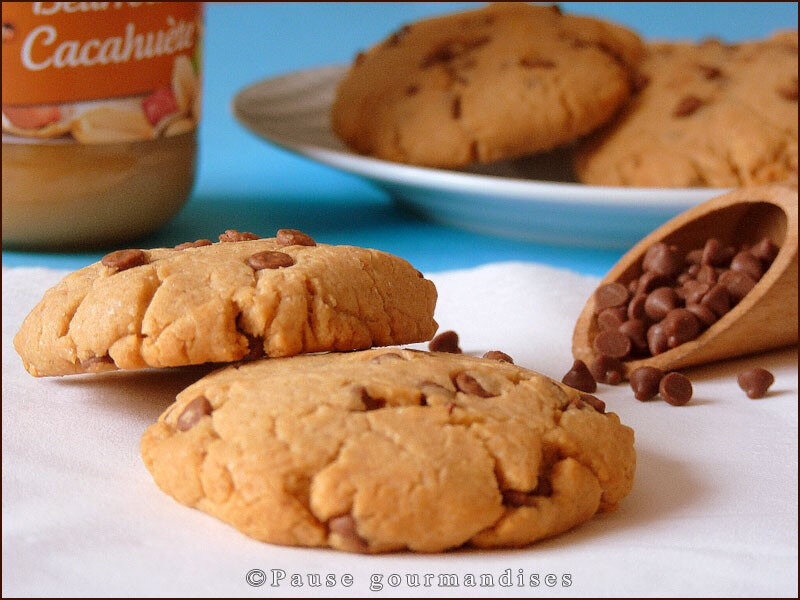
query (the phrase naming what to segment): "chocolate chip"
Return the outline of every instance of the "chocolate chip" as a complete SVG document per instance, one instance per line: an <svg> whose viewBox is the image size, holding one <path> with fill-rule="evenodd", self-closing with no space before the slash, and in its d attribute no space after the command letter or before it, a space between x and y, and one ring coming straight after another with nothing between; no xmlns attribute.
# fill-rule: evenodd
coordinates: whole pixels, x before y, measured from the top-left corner
<svg viewBox="0 0 800 600"><path fill-rule="evenodd" d="M203 247L204 246L212 245L211 241L207 239L200 239L193 242L185 242L174 246L174 249L179 251L191 248Z"/></svg>
<svg viewBox="0 0 800 600"><path fill-rule="evenodd" d="M627 318L627 309L623 306L616 307L608 308L598 314L597 319L598 325L601 330L617 329Z"/></svg>
<svg viewBox="0 0 800 600"><path fill-rule="evenodd" d="M720 78L722 76L722 72L717 66L705 65L701 64L696 66L705 79L712 80Z"/></svg>
<svg viewBox="0 0 800 600"><path fill-rule="evenodd" d="M678 117L685 117L689 116L695 112L704 104L703 100L696 96L690 95L681 99L674 109L673 116Z"/></svg>
<svg viewBox="0 0 800 600"><path fill-rule="evenodd" d="M452 100L451 110L451 114L454 119L461 119L461 96L457 96Z"/></svg>
<svg viewBox="0 0 800 600"><path fill-rule="evenodd" d="M687 272L684 272L679 275L676 280L679 285L684 285L687 281L691 281L693 280L692 275Z"/></svg>
<svg viewBox="0 0 800 600"><path fill-rule="evenodd" d="M96 365L116 365L109 355L105 355L103 356L93 356L86 359L80 361L81 367L89 369Z"/></svg>
<svg viewBox="0 0 800 600"><path fill-rule="evenodd" d="M593 343L593 348L600 354L618 358L626 357L630 354L632 347L632 341L624 334L615 330L606 330L598 333L595 337Z"/></svg>
<svg viewBox="0 0 800 600"><path fill-rule="evenodd" d="M635 279L628 282L627 287L627 288L633 296L637 293L638 287L638 281L639 280Z"/></svg>
<svg viewBox="0 0 800 600"><path fill-rule="evenodd" d="M277 243L281 246L290 246L294 245L307 246L316 246L316 243L314 239L308 235L298 230L292 229L279 229L277 232Z"/></svg>
<svg viewBox="0 0 800 600"><path fill-rule="evenodd" d="M640 319L631 319L621 324L618 328L619 332L627 336L631 341L634 349L638 351L643 351L647 350L647 340L646 336L647 328L646 323Z"/></svg>
<svg viewBox="0 0 800 600"><path fill-rule="evenodd" d="M706 241L703 250L703 254L700 262L705 265L709 265L718 267L727 265L728 262L732 256L728 256L726 250L716 238L711 238Z"/></svg>
<svg viewBox="0 0 800 600"><path fill-rule="evenodd" d="M664 375L663 371L657 368L649 366L646 366L635 369L629 376L630 385L637 400L642 401L650 400L658 393L660 382Z"/></svg>
<svg viewBox="0 0 800 600"><path fill-rule="evenodd" d="M659 385L659 393L665 401L674 406L682 406L689 402L693 393L692 385L689 379L680 373L672 372L663 377Z"/></svg>
<svg viewBox="0 0 800 600"><path fill-rule="evenodd" d="M430 342L428 346L430 351L435 352L443 352L460 354L462 351L459 346L459 336L455 331L449 330L436 335Z"/></svg>
<svg viewBox="0 0 800 600"><path fill-rule="evenodd" d="M595 300L595 310L598 312L611 307L623 306L629 298L630 294L627 288L619 282L612 282L599 286L594 294Z"/></svg>
<svg viewBox="0 0 800 600"><path fill-rule="evenodd" d="M703 298L700 304L711 310L717 317L721 317L729 311L731 303L729 294L726 287L720 283L717 283Z"/></svg>
<svg viewBox="0 0 800 600"><path fill-rule="evenodd" d="M214 409L206 397L201 395L192 400L184 409L179 417L178 416L176 427L178 431L185 431L189 430L199 421L205 416L211 414Z"/></svg>
<svg viewBox="0 0 800 600"><path fill-rule="evenodd" d="M691 264L687 270L686 273L692 277L697 277L699 273L701 268L701 264Z"/></svg>
<svg viewBox="0 0 800 600"><path fill-rule="evenodd" d="M647 294L637 294L630 302L627 309L627 315L630 320L640 320L646 318L645 306L647 298Z"/></svg>
<svg viewBox="0 0 800 600"><path fill-rule="evenodd" d="M605 413L606 406L604 402L595 396L588 394L581 394L580 399L584 402L590 406L595 410L600 413Z"/></svg>
<svg viewBox="0 0 800 600"><path fill-rule="evenodd" d="M699 265L702 262L703 250L701 249L690 250L686 255L686 262L690 264L695 264Z"/></svg>
<svg viewBox="0 0 800 600"><path fill-rule="evenodd" d="M778 94L787 101L796 102L798 101L798 83L796 79L795 81L781 85L777 89Z"/></svg>
<svg viewBox="0 0 800 600"><path fill-rule="evenodd" d="M549 8L559 16L563 14L563 12L561 8L558 4L551 4L553 5L549 5Z"/></svg>
<svg viewBox="0 0 800 600"><path fill-rule="evenodd" d="M650 292L659 287L667 286L671 284L671 278L667 276L661 275L647 270L639 279L637 292L641 294L645 294Z"/></svg>
<svg viewBox="0 0 800 600"><path fill-rule="evenodd" d="M231 229L227 229L224 233L219 235L218 238L220 242L236 242L256 240L260 239L260 237L250 232L241 232Z"/></svg>
<svg viewBox="0 0 800 600"><path fill-rule="evenodd" d="M556 63L552 60L536 57L524 57L519 60L519 65L528 68L536 68L551 69L556 67Z"/></svg>
<svg viewBox="0 0 800 600"><path fill-rule="evenodd" d="M119 272L131 268L143 265L147 263L147 256L142 250L134 249L128 249L126 250L120 250L112 252L106 255L101 259L101 263L106 267L115 269Z"/></svg>
<svg viewBox="0 0 800 600"><path fill-rule="evenodd" d="M367 541L358 534L355 520L350 514L329 519L328 524L328 528L331 534L336 534L340 539L343 545L347 551L361 553L365 553L369 551L369 545Z"/></svg>
<svg viewBox="0 0 800 600"><path fill-rule="evenodd" d="M764 238L751 248L750 249L750 253L761 261L766 266L772 263L779 253L780 248L768 238Z"/></svg>
<svg viewBox="0 0 800 600"><path fill-rule="evenodd" d="M655 356L668 350L668 337L664 331L663 327L658 323L653 325L648 329L647 334L648 348L652 356Z"/></svg>
<svg viewBox="0 0 800 600"><path fill-rule="evenodd" d="M407 36L411 28L410 25L404 25L397 31L391 34L387 40L386 45L391 47L399 45L403 39Z"/></svg>
<svg viewBox="0 0 800 600"><path fill-rule="evenodd" d="M659 242L648 248L643 259L642 267L645 271L649 271L661 276L672 277L681 272L684 264L684 259L672 248L661 242Z"/></svg>
<svg viewBox="0 0 800 600"><path fill-rule="evenodd" d="M265 353L264 346L264 342L263 338L243 333L243 335L247 338L248 344L248 354L244 356L242 360L249 361L257 360L264 357Z"/></svg>
<svg viewBox="0 0 800 600"><path fill-rule="evenodd" d="M15 35L15 28L13 24L8 22L2 22L2 42L9 42L14 39Z"/></svg>
<svg viewBox="0 0 800 600"><path fill-rule="evenodd" d="M370 411L379 409L384 408L386 404L386 400L382 398L376 398L371 396L365 388L361 388L360 394L361 400L364 406L366 411Z"/></svg>
<svg viewBox="0 0 800 600"><path fill-rule="evenodd" d="M756 281L763 276L764 271L760 260L747 251L741 251L734 256L730 264L730 269L734 271L738 271L746 274Z"/></svg>
<svg viewBox="0 0 800 600"><path fill-rule="evenodd" d="M365 58L365 53L362 51L358 51L355 56L354 61L354 65L358 66L362 64Z"/></svg>
<svg viewBox="0 0 800 600"><path fill-rule="evenodd" d="M705 305L701 304L688 304L686 309L694 314L704 326L708 327L714 324L718 320L718 316L709 308Z"/></svg>
<svg viewBox="0 0 800 600"><path fill-rule="evenodd" d="M513 364L514 362L512 358L507 354L503 352L494 350L487 352L483 355L483 358L505 362Z"/></svg>
<svg viewBox="0 0 800 600"><path fill-rule="evenodd" d="M400 354L393 352L387 352L382 354L381 354L374 357L369 360L369 363L374 364L380 364L400 361L404 360Z"/></svg>
<svg viewBox="0 0 800 600"><path fill-rule="evenodd" d="M699 282L714 285L717 281L717 274L715 269L710 265L706 264L699 267L696 274L697 281Z"/></svg>
<svg viewBox="0 0 800 600"><path fill-rule="evenodd" d="M674 348L682 344L695 339L699 334L701 330L701 324L696 315L686 309L678 308L669 312L660 323L667 337L667 343L669 348Z"/></svg>
<svg viewBox="0 0 800 600"><path fill-rule="evenodd" d="M247 260L248 265L255 271L270 269L269 270L289 267L295 264L294 259L287 254L277 251L261 251L250 256Z"/></svg>
<svg viewBox="0 0 800 600"><path fill-rule="evenodd" d="M749 398L754 399L762 398L766 393L768 389L774 382L774 375L765 369L757 367L740 372L737 377L737 382L740 388L746 393Z"/></svg>
<svg viewBox="0 0 800 600"><path fill-rule="evenodd" d="M410 85L406 87L405 94L408 96L412 96L416 95L419 91L419 86L415 85Z"/></svg>
<svg viewBox="0 0 800 600"><path fill-rule="evenodd" d="M704 296L708 293L711 288L710 284L690 279L680 288L676 291L684 300L686 304L695 304L700 302Z"/></svg>
<svg viewBox="0 0 800 600"><path fill-rule="evenodd" d="M620 383L624 376L625 369L623 363L615 357L600 354L602 355L596 357L590 362L589 369L592 375L597 382L609 385L616 385Z"/></svg>
<svg viewBox="0 0 800 600"><path fill-rule="evenodd" d="M516 508L527 506L534 506L536 502L535 498L531 493L514 490L503 490L502 494L503 496L503 504L509 506Z"/></svg>
<svg viewBox="0 0 800 600"><path fill-rule="evenodd" d="M633 76L632 83L632 88L634 93L638 93L645 89L650 83L650 77L643 73L637 73Z"/></svg>
<svg viewBox="0 0 800 600"><path fill-rule="evenodd" d="M460 372L455 377L453 381L456 388L460 391L466 394L473 395L485 398L493 396L493 394L484 389L476 379L465 372Z"/></svg>
<svg viewBox="0 0 800 600"><path fill-rule="evenodd" d="M670 311L677 307L679 299L677 294L674 289L667 287L660 287L649 294L645 303L645 312L648 318L654 321L659 321L665 317Z"/></svg>
<svg viewBox="0 0 800 600"><path fill-rule="evenodd" d="M454 40L448 41L435 48L427 55L422 60L419 65L421 69L427 69L438 64L446 64L458 57L464 54L488 43L490 39L487 35L476 39L466 41L460 40Z"/></svg>
<svg viewBox="0 0 800 600"><path fill-rule="evenodd" d="M595 392L597 388L596 382L588 368L584 362L580 360L575 360L571 368L562 378L562 383L580 391L591 393Z"/></svg>
<svg viewBox="0 0 800 600"><path fill-rule="evenodd" d="M730 270L725 272L720 276L718 285L723 286L727 291L730 296L732 303L735 304L742 300L756 284L757 282L747 274L737 271Z"/></svg>

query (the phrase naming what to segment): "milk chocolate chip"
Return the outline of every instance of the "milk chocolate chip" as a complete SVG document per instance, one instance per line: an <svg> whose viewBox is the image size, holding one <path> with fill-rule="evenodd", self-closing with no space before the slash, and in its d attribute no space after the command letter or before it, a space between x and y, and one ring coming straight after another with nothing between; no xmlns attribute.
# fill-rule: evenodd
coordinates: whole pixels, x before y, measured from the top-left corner
<svg viewBox="0 0 800 600"><path fill-rule="evenodd" d="M682 406L689 402L693 393L693 389L691 383L688 378L681 374L676 372L672 372L663 377L659 385L659 390L660 394L665 401L674 406Z"/></svg>
<svg viewBox="0 0 800 600"><path fill-rule="evenodd" d="M179 244L174 247L175 250L185 250L185 249L201 247L205 246L212 245L211 241L207 239L200 239L193 242L186 242Z"/></svg>
<svg viewBox="0 0 800 600"><path fill-rule="evenodd" d="M489 351L483 355L483 358L505 362L513 364L514 362L512 358L507 354L503 352L499 351Z"/></svg>
<svg viewBox="0 0 800 600"><path fill-rule="evenodd" d="M457 389L463 393L477 396L485 398L493 396L493 394L484 389L476 379L465 372L459 372L454 379L454 384Z"/></svg>
<svg viewBox="0 0 800 600"><path fill-rule="evenodd" d="M600 355L592 360L589 366L589 369L594 379L598 382L610 385L617 385L622 381L625 370L623 363L619 360L613 357L605 355Z"/></svg>
<svg viewBox="0 0 800 600"><path fill-rule="evenodd" d="M260 239L260 237L250 232L241 232L232 229L228 229L222 234L218 236L219 241L227 243L232 242L236 242L256 240Z"/></svg>
<svg viewBox="0 0 800 600"><path fill-rule="evenodd" d="M770 372L762 368L757 367L743 371L737 375L737 382L740 388L746 393L749 398L754 399L762 398L766 393L768 389L774 382L774 375Z"/></svg>
<svg viewBox="0 0 800 600"><path fill-rule="evenodd" d="M591 393L595 392L597 388L596 382L588 368L584 362L580 360L575 360L570 370L562 378L562 383L580 391Z"/></svg>
<svg viewBox="0 0 800 600"><path fill-rule="evenodd" d="M649 400L658 394L660 382L664 375L663 371L657 368L649 366L645 366L637 369L632 372L629 377L630 385L637 400L642 401Z"/></svg>
<svg viewBox="0 0 800 600"><path fill-rule="evenodd" d="M112 252L104 256L100 261L104 266L115 269L119 272L131 268L143 265L147 262L147 256L142 250L134 249L129 249L125 250L120 250Z"/></svg>
<svg viewBox="0 0 800 600"><path fill-rule="evenodd" d="M253 254L247 260L249 266L255 271L267 269L276 269L289 267L295 264L293 258L287 254L277 251L264 251Z"/></svg>
<svg viewBox="0 0 800 600"><path fill-rule="evenodd" d="M430 342L428 346L430 351L435 352L443 352L460 354L462 351L459 346L459 336L455 331L449 330L436 335Z"/></svg>
<svg viewBox="0 0 800 600"><path fill-rule="evenodd" d="M292 229L279 229L277 233L277 241L279 245L284 246L298 245L303 246L316 246L315 240L310 236L298 230Z"/></svg>
<svg viewBox="0 0 800 600"><path fill-rule="evenodd" d="M178 431L185 431L189 430L199 421L205 416L211 414L214 409L206 397L201 395L192 400L184 409L180 416L178 417L176 427Z"/></svg>
<svg viewBox="0 0 800 600"><path fill-rule="evenodd" d="M600 286L595 292L595 310L599 312L612 307L622 306L626 303L630 296L629 292L625 286L617 282L612 282Z"/></svg>
<svg viewBox="0 0 800 600"><path fill-rule="evenodd" d="M358 534L355 520L350 514L329 519L328 526L330 533L338 535L348 551L360 553L366 553L369 549L369 545L367 541Z"/></svg>

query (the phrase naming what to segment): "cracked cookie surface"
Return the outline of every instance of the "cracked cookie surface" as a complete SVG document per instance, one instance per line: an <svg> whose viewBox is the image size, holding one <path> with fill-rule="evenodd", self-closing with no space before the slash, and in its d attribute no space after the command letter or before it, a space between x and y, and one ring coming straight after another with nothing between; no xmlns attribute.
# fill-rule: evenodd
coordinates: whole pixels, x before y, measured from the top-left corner
<svg viewBox="0 0 800 600"><path fill-rule="evenodd" d="M200 240L170 249L116 251L94 264L70 274L50 290L26 318L13 343L27 370L36 377L111 370L178 366L335 350L349 350L429 340L436 330L433 314L436 301L436 288L405 260L376 250L347 246L316 245L311 238L293 230L280 230L284 238L252 239L258 236L236 232L223 234L221 243Z"/></svg>
<svg viewBox="0 0 800 600"><path fill-rule="evenodd" d="M602 402L541 375L505 362L467 356L390 348L349 353L317 355L254 362L219 370L184 390L142 438L140 452L158 487L181 503L211 514L254 538L275 544L331 547L345 551L375 553L404 550L436 552L467 545L482 547L520 546L566 531L600 511L613 510L631 488L635 466L632 430L621 424L616 414L602 414Z"/></svg>
<svg viewBox="0 0 800 600"><path fill-rule="evenodd" d="M556 7L536 6L523 3L497 3L483 9L420 21L407 26L358 57L338 89L331 113L334 132L356 151L388 160L436 167L459 167L475 162L489 162L547 150L583 136L609 120L630 95L632 72L642 53L642 43L632 31L597 19L562 14Z"/></svg>
<svg viewBox="0 0 800 600"><path fill-rule="evenodd" d="M798 87L798 57L797 32L784 32L766 40L730 45L711 40L699 44L683 43L658 43L649 45L641 69L640 90L616 120L583 143L576 154L576 171L582 181L589 184L653 187L729 187L776 182L797 183Z"/></svg>

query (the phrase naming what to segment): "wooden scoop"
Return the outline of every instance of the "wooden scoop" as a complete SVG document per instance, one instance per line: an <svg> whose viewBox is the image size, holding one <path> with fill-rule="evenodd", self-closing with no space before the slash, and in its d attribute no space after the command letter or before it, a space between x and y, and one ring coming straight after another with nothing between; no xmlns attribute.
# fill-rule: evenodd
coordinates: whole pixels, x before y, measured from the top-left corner
<svg viewBox="0 0 800 600"><path fill-rule="evenodd" d="M679 215L650 234L633 247L608 273L601 284L618 281L624 285L642 274L642 258L649 247L658 242L673 244L686 251L702 247L708 238L713 237L728 245L753 244L768 236L781 249L770 267L752 290L732 309L697 338L653 357L625 362L627 376L640 366L652 366L667 371L795 344L798 340L798 191L782 184L738 190L712 199ZM598 355L591 344L599 330L594 314L595 300L593 295L586 304L576 324L573 336L573 356L588 363Z"/></svg>

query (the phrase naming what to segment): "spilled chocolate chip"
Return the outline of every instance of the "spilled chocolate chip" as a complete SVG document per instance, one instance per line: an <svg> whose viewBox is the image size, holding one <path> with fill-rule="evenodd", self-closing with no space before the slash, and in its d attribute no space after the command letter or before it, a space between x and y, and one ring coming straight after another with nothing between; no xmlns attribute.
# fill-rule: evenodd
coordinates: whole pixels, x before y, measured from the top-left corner
<svg viewBox="0 0 800 600"><path fill-rule="evenodd" d="M298 230L292 229L279 229L276 236L277 238L277 243L282 246L300 245L301 246L316 246L315 240L310 236Z"/></svg>
<svg viewBox="0 0 800 600"><path fill-rule="evenodd" d="M563 377L561 381L566 385L583 392L592 393L596 391L597 387L596 382L586 364L580 360L575 360L571 368Z"/></svg>
<svg viewBox="0 0 800 600"><path fill-rule="evenodd" d="M460 372L454 377L453 381L456 388L463 393L484 398L492 397L494 395L483 388L479 382L472 376L464 372Z"/></svg>
<svg viewBox="0 0 800 600"><path fill-rule="evenodd" d="M615 357L602 354L593 359L589 365L589 370L594 379L598 382L610 385L618 385L622 380L625 372L625 368L622 362Z"/></svg>
<svg viewBox="0 0 800 600"><path fill-rule="evenodd" d="M204 246L212 245L211 241L207 239L200 239L193 242L185 242L174 246L174 249L179 251L191 248L203 247Z"/></svg>
<svg viewBox="0 0 800 600"><path fill-rule="evenodd" d="M687 404L691 399L693 392L692 384L688 378L681 374L676 372L672 372L664 376L661 380L659 386L659 392L661 396L665 401L674 406L681 406Z"/></svg>
<svg viewBox="0 0 800 600"><path fill-rule="evenodd" d="M514 362L512 358L507 354L501 351L492 350L494 351L489 351L484 354L482 358L505 362L513 364Z"/></svg>
<svg viewBox="0 0 800 600"><path fill-rule="evenodd" d="M115 269L119 272L131 268L143 265L147 263L147 256L142 250L134 249L127 249L112 252L106 255L101 259L101 263L106 267Z"/></svg>
<svg viewBox="0 0 800 600"><path fill-rule="evenodd" d="M344 516L334 517L328 521L328 528L330 533L338 535L343 545L345 550L358 553L365 553L369 551L369 545L367 541L358 534L355 519L350 515L342 515Z"/></svg>
<svg viewBox="0 0 800 600"><path fill-rule="evenodd" d="M178 416L176 427L178 431L185 431L189 430L199 421L205 416L211 414L214 409L206 397L201 395L192 400L184 409L179 417Z"/></svg>
<svg viewBox="0 0 800 600"><path fill-rule="evenodd" d="M256 240L260 239L260 237L250 232L242 232L232 229L227 229L224 233L219 235L218 238L220 242L236 242Z"/></svg>
<svg viewBox="0 0 800 600"><path fill-rule="evenodd" d="M640 401L645 401L649 400L658 394L660 382L664 375L663 371L657 368L649 366L636 368L629 376L629 382L634 394L635 398Z"/></svg>
<svg viewBox="0 0 800 600"><path fill-rule="evenodd" d="M463 352L462 351L459 346L459 336L455 331L449 330L436 335L428 344L429 350L433 352L443 352L459 354Z"/></svg>
<svg viewBox="0 0 800 600"><path fill-rule="evenodd" d="M365 388L361 388L361 400L364 405L366 411L370 411L380 409L386 407L386 399L372 397Z"/></svg>
<svg viewBox="0 0 800 600"><path fill-rule="evenodd" d="M289 267L295 264L294 259L289 255L279 251L261 251L250 256L247 260L248 265L255 271L270 269L269 270Z"/></svg>
<svg viewBox="0 0 800 600"><path fill-rule="evenodd" d="M673 116L678 117L686 117L691 115L697 111L705 102L696 96L689 95L681 99L673 111Z"/></svg>
<svg viewBox="0 0 800 600"><path fill-rule="evenodd" d="M749 398L754 399L762 398L766 393L769 388L774 382L774 376L770 371L757 367L740 372L737 377L737 382L740 388L746 393Z"/></svg>

